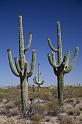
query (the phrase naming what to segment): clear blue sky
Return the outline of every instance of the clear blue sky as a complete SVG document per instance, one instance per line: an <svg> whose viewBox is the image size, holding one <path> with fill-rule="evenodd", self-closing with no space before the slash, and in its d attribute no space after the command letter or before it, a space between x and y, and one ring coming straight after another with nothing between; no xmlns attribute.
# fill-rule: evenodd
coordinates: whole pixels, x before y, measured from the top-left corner
<svg viewBox="0 0 82 124"><path fill-rule="evenodd" d="M41 65L42 79L44 79L45 83L45 85L55 85L57 81L56 82L56 77L53 72L52 68L49 63L48 60L47 55L50 51L47 41L48 36L50 36L52 40L52 42L55 48L56 48L57 41L56 32L56 21L60 19L61 24L62 38L63 49L63 53L64 53L69 50L70 50L71 54L70 61L73 56L75 46L79 46L79 54L77 60L73 69L69 74L65 75L65 83L71 84L81 83L82 85L82 53L81 55L82 49L82 1L80 0L0 0L0 86L9 85L14 85L18 84L19 80L19 78L14 76L11 71L8 64L7 49L8 48L12 48L12 50L13 58L18 56L18 16L21 15L23 16L23 26L24 30L25 44L27 43L28 33L31 32L33 33L33 38L31 47L27 53L26 54L27 59L30 63L31 57L31 53L32 49L36 49L37 53L37 62L36 67L33 75L30 79L29 77L29 82L33 83L33 80L32 82L34 76L37 76L37 66L39 62Z"/></svg>

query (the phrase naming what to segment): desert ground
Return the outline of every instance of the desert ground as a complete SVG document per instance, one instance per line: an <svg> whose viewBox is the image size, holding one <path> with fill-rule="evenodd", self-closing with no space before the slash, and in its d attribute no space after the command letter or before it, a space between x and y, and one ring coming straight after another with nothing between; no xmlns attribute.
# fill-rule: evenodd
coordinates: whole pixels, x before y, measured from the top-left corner
<svg viewBox="0 0 82 124"><path fill-rule="evenodd" d="M80 86L65 86L64 93L64 103L62 107L60 107L58 106L57 91L57 87L52 86L48 87L41 87L39 94L36 86L34 89L34 91L32 87L33 86L29 86L29 97L28 108L30 108L30 111L27 110L26 112L28 113L24 118L21 111L20 93L20 89L19 85L15 87L0 88L0 124L82 124L82 87Z"/></svg>

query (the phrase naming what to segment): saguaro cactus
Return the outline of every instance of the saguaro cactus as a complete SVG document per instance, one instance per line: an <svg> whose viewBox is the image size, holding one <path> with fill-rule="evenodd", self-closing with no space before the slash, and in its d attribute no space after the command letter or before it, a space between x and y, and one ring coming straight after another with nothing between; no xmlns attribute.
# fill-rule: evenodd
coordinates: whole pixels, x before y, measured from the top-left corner
<svg viewBox="0 0 82 124"><path fill-rule="evenodd" d="M15 66L14 66L12 58L12 54L11 49L9 49L7 50L8 54L9 65L10 65L11 70L15 76L20 77L20 81L21 93L21 100L22 110L25 110L28 105L28 78L32 76L34 67L35 67L36 59L36 51L34 50L32 50L32 58L31 62L30 66L31 64L29 71L27 67L28 66L28 62L26 60L25 56L26 50L27 52L30 47L32 38L32 33L29 33L28 43L27 44L26 48L24 48L24 42L23 33L22 20L22 16L19 16L19 58L15 58L14 61L15 59ZM16 65L16 69L15 67Z"/></svg>
<svg viewBox="0 0 82 124"><path fill-rule="evenodd" d="M41 81L41 77L40 68L40 64L38 64L38 78L37 80L35 76L33 80L36 85L37 85L38 91L39 93L41 85L45 82L43 81L45 80Z"/></svg>
<svg viewBox="0 0 82 124"><path fill-rule="evenodd" d="M49 46L51 49L52 53L50 54L49 52L48 57L49 62L53 68L54 72L57 77L58 87L58 100L60 105L63 105L63 99L64 85L64 76L65 74L70 72L71 71L76 60L78 53L78 49L80 48L76 47L75 50L74 55L72 61L71 61L69 65L68 62L68 61L70 57L70 51L65 54L63 59L62 54L62 47L61 36L60 23L61 22L57 21L57 49L54 48L51 42L51 40L52 39L48 38L48 42ZM58 63L56 65L55 54L57 54L58 59Z"/></svg>

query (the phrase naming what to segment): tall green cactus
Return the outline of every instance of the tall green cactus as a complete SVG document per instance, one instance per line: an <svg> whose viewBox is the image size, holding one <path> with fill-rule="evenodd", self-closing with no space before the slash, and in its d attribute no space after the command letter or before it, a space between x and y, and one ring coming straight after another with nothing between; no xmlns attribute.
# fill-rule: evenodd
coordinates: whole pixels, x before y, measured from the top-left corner
<svg viewBox="0 0 82 124"><path fill-rule="evenodd" d="M26 60L25 56L26 50L27 52L30 47L32 39L32 33L29 33L28 43L27 44L26 48L24 48L24 42L23 33L22 20L22 16L19 16L19 58L15 58L14 61L15 59L15 66L14 66L12 58L12 54L11 49L9 49L7 50L8 54L9 65L10 65L11 70L15 76L20 77L20 81L21 93L21 103L23 112L25 109L26 111L26 109L28 105L28 78L32 76L34 67L35 67L36 59L36 51L34 50L32 50L32 58L30 66L30 67L29 71L27 67L28 66L28 62ZM16 69L15 67L16 65Z"/></svg>
<svg viewBox="0 0 82 124"><path fill-rule="evenodd" d="M70 57L70 52L68 52L64 55L64 59L62 56L62 47L61 36L60 23L61 22L57 21L57 49L54 48L51 42L50 38L48 38L48 42L49 46L51 49L52 53L50 54L49 52L48 57L49 62L53 68L54 72L57 77L58 87L58 101L60 105L63 105L63 99L64 85L64 76L65 74L70 72L72 69L77 57L79 48L77 46L75 49L74 55L72 61L71 61L69 65L68 62L68 61ZM56 54L57 54L58 60L58 61L56 64L55 55Z"/></svg>
<svg viewBox="0 0 82 124"><path fill-rule="evenodd" d="M41 77L40 68L40 64L38 64L38 78L37 80L35 76L33 80L36 85L37 85L38 91L39 93L41 85L45 82L43 81L45 80L41 81Z"/></svg>

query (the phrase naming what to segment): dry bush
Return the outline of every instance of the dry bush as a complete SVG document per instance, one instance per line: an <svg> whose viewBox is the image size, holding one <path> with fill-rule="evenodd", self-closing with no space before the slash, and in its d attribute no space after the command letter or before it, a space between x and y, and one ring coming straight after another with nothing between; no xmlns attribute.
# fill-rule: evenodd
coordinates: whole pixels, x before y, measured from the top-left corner
<svg viewBox="0 0 82 124"><path fill-rule="evenodd" d="M79 117L79 122L80 120L82 124L82 112Z"/></svg>
<svg viewBox="0 0 82 124"><path fill-rule="evenodd" d="M68 112L66 111L69 110L73 108L74 107L70 104L64 103L64 104L63 108L64 112Z"/></svg>
<svg viewBox="0 0 82 124"><path fill-rule="evenodd" d="M48 115L52 116L56 116L57 115L59 111L58 100L55 100L51 101L47 103L47 107Z"/></svg>
<svg viewBox="0 0 82 124"><path fill-rule="evenodd" d="M20 106L21 104L21 100L20 99L16 99L14 103L16 107L17 106Z"/></svg>
<svg viewBox="0 0 82 124"><path fill-rule="evenodd" d="M3 94L0 94L0 102L4 101L3 100Z"/></svg>
<svg viewBox="0 0 82 124"><path fill-rule="evenodd" d="M67 110L67 114L70 115L79 116L80 115L80 111L79 108L74 108Z"/></svg>
<svg viewBox="0 0 82 124"><path fill-rule="evenodd" d="M5 100L9 101L13 101L17 99L20 99L20 89L18 89L15 87L10 87L12 88L0 89L0 95L2 92L2 96Z"/></svg>
<svg viewBox="0 0 82 124"><path fill-rule="evenodd" d="M46 103L44 104L39 104L38 107L38 113L43 114L44 115L47 110L47 104Z"/></svg>
<svg viewBox="0 0 82 124"><path fill-rule="evenodd" d="M32 114L31 120L36 124L40 124L38 123L44 119L44 118L45 117L40 114L35 114L33 116Z"/></svg>
<svg viewBox="0 0 82 124"><path fill-rule="evenodd" d="M79 108L82 113L82 105L79 105Z"/></svg>
<svg viewBox="0 0 82 124"><path fill-rule="evenodd" d="M33 124L31 120L29 120L26 118L22 118L22 116L15 116L10 118L6 116L1 116L0 114L0 124ZM35 124L36 124L36 123L35 122Z"/></svg>
<svg viewBox="0 0 82 124"><path fill-rule="evenodd" d="M15 105L13 101L10 101L3 106L7 109L13 109L11 108L15 107Z"/></svg>
<svg viewBox="0 0 82 124"><path fill-rule="evenodd" d="M70 116L66 115L61 115L60 117L59 115L60 124L80 124L79 121L74 120L74 118Z"/></svg>
<svg viewBox="0 0 82 124"><path fill-rule="evenodd" d="M74 86L66 86L64 92L64 99L69 98L82 98L82 86L76 86L78 87Z"/></svg>
<svg viewBox="0 0 82 124"><path fill-rule="evenodd" d="M37 91L37 87L36 86L33 94L32 88L30 89L29 90L29 98L37 98L38 97L43 100L50 101L48 100L53 100L53 99L57 98L57 88L53 89L51 89L48 87L42 87L40 88L40 92ZM51 93L51 97L50 99L50 95Z"/></svg>

